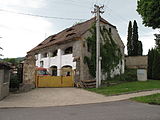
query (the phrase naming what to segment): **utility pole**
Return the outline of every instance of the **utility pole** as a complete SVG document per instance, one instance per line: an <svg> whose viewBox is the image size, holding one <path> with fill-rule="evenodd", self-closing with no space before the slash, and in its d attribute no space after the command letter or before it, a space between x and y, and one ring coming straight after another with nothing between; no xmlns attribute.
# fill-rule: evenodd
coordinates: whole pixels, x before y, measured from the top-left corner
<svg viewBox="0 0 160 120"><path fill-rule="evenodd" d="M102 59L100 55L100 42L101 44L100 39L100 13L104 13L105 12L100 10L104 8L104 6L102 6L94 5L95 9L94 7L94 11L91 12L96 14L96 88L98 88L101 84L101 59Z"/></svg>

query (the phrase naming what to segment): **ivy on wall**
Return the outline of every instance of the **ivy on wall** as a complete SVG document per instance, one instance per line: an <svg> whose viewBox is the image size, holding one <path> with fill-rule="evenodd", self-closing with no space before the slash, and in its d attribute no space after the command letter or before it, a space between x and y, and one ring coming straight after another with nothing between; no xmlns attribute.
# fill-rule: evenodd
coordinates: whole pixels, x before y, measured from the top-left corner
<svg viewBox="0 0 160 120"><path fill-rule="evenodd" d="M107 27L101 27L100 32L102 37L100 47L101 51L102 63L102 72L103 74L107 73L108 78L110 78L110 74L113 69L119 64L122 58L122 55L120 49L114 41L111 34L106 28ZM88 48L88 50L91 54L91 56L90 57L86 56L84 58L84 63L88 65L89 70L90 74L94 77L96 77L96 30L95 23L91 28L90 30L91 36L89 36L86 40Z"/></svg>

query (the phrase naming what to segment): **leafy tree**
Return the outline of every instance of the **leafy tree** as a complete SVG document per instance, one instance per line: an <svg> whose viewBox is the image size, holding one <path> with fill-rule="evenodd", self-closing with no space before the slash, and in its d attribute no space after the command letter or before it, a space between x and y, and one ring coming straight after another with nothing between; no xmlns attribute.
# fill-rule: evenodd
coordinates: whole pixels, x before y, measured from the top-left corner
<svg viewBox="0 0 160 120"><path fill-rule="evenodd" d="M156 39L155 40L156 44L156 48L160 51L160 34L155 34Z"/></svg>
<svg viewBox="0 0 160 120"><path fill-rule="evenodd" d="M137 11L142 17L143 21L143 24L146 26L154 28L152 29L160 28L160 1L158 0L138 0Z"/></svg>
<svg viewBox="0 0 160 120"><path fill-rule="evenodd" d="M127 43L128 56L131 56L132 54L132 47L133 49L132 41L132 23L133 22L129 21L128 30Z"/></svg>
<svg viewBox="0 0 160 120"><path fill-rule="evenodd" d="M137 56L138 54L138 28L137 23L134 19L133 30L132 37L133 47L132 54L133 56Z"/></svg>

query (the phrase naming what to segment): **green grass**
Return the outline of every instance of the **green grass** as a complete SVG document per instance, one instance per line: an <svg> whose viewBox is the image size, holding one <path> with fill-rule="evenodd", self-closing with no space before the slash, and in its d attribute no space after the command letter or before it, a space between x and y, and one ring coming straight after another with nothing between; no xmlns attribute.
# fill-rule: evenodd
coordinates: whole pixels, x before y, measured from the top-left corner
<svg viewBox="0 0 160 120"><path fill-rule="evenodd" d="M147 96L137 97L131 99L138 102L139 102L151 104L160 105L160 94L158 93L159 94L155 94Z"/></svg>
<svg viewBox="0 0 160 120"><path fill-rule="evenodd" d="M160 89L160 79L159 81L157 80L148 80L150 81L142 82L137 82L139 81L133 82L129 82L123 83L116 85L107 87L95 88L88 88L87 90L101 94L109 96L110 95L114 95L128 93L136 92L141 91L147 90Z"/></svg>

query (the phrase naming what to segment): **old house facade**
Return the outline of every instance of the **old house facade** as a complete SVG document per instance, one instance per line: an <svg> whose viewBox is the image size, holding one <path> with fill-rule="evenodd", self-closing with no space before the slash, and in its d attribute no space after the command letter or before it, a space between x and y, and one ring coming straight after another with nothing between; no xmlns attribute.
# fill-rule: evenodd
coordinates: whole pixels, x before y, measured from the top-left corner
<svg viewBox="0 0 160 120"><path fill-rule="evenodd" d="M27 55L26 59L24 63L24 78L23 76L24 84L27 85L34 86L35 82L35 67L40 67L47 68L47 69L51 75L56 76L60 76L61 74L61 69L64 68L70 68L75 71L74 72L74 80L75 82L88 80L90 80L94 78L90 75L88 66L84 63L84 56L88 56L90 54L88 50L87 45L86 38L92 34L88 31L95 22L95 18L93 18L89 20L66 29L59 33L54 35L52 35L46 39L37 46L27 53ZM124 45L121 39L115 26L114 26L102 18L101 19L101 26L105 26L111 33L112 37L114 38L115 42L120 49L122 54L122 63L117 66L120 66L113 71L112 70L112 75L124 73Z"/></svg>

